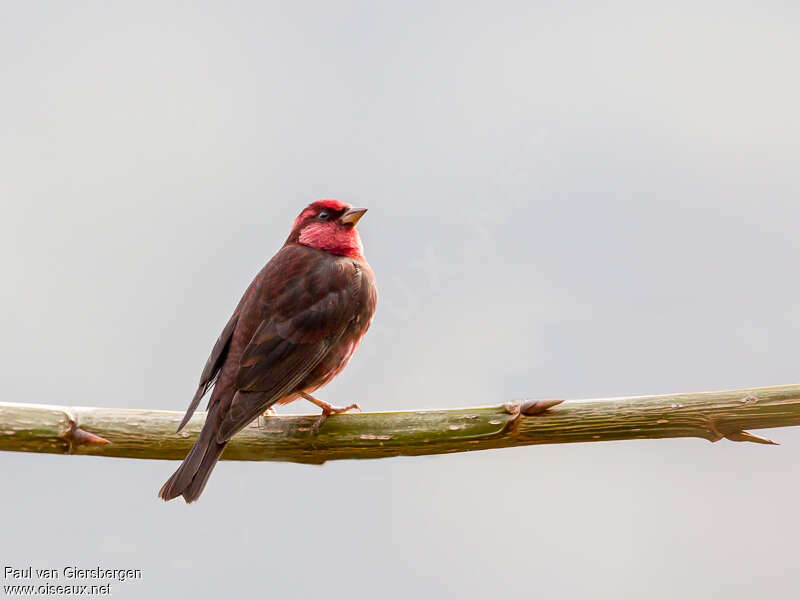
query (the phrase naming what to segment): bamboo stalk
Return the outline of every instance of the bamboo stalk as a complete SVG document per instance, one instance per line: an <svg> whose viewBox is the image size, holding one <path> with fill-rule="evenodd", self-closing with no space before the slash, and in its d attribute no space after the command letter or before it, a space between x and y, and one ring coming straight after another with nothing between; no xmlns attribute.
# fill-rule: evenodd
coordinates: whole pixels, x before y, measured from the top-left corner
<svg viewBox="0 0 800 600"><path fill-rule="evenodd" d="M310 430L317 416L266 416L236 435L227 448L222 459L276 461L320 464L329 460L425 455L539 444L681 437L774 443L745 430L800 425L800 384L729 391L571 401L525 401L487 407L336 415L329 418L316 436ZM183 459L202 425L205 414L195 415L182 433L174 433L183 413L153 410L49 406L0 402L0 450L153 459Z"/></svg>

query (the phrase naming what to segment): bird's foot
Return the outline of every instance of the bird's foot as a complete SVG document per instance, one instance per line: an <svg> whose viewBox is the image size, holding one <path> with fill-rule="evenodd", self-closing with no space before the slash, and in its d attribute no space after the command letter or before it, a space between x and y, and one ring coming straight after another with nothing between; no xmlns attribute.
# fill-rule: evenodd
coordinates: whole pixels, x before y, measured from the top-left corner
<svg viewBox="0 0 800 600"><path fill-rule="evenodd" d="M321 427L331 414L341 414L354 409L360 412L361 408L358 404L354 403L346 407L338 407L330 405L328 409L323 409L323 411L312 426L311 431L312 435L318 434Z"/></svg>
<svg viewBox="0 0 800 600"><path fill-rule="evenodd" d="M322 409L322 413L311 427L311 431L312 435L316 435L324 423L331 414L340 414L352 410L362 411L357 402L345 407L340 407L334 406L326 402L320 400L306 393L301 393L300 395L307 400L318 406Z"/></svg>
<svg viewBox="0 0 800 600"><path fill-rule="evenodd" d="M257 417L257 424L258 428L264 428L266 425L265 420L270 417L275 416L277 413L273 407L270 407L262 413Z"/></svg>

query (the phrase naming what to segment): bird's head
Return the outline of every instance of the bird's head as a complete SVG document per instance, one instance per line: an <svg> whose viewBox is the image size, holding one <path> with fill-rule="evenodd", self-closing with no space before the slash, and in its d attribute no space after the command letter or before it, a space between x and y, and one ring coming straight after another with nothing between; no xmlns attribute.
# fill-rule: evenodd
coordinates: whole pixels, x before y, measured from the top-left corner
<svg viewBox="0 0 800 600"><path fill-rule="evenodd" d="M331 199L324 199L312 203L300 213L294 222L292 230L286 243L297 243L327 251L334 254L355 257L362 257L363 248L356 224L368 209L362 208L353 208L349 204Z"/></svg>

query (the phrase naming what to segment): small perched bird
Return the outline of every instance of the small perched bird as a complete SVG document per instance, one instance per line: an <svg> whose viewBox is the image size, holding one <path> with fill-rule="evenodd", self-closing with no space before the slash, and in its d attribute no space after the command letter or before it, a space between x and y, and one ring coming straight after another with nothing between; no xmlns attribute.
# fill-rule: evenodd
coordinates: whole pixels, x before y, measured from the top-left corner
<svg viewBox="0 0 800 600"><path fill-rule="evenodd" d="M178 430L186 425L206 392L213 386L205 423L194 445L178 469L159 491L159 496L167 501L182 495L187 503L195 501L203 491L211 472L227 444L234 435L276 403L287 403L302 397L319 406L323 412L315 427L315 432L328 415L359 407L355 405L339 408L310 396L314 391L331 381L347 364L370 325L376 307L377 289L373 273L363 254L363 247L356 225L366 211L336 200L328 199L312 203L299 214L284 245L252 281L214 346L202 373L198 388Z"/></svg>

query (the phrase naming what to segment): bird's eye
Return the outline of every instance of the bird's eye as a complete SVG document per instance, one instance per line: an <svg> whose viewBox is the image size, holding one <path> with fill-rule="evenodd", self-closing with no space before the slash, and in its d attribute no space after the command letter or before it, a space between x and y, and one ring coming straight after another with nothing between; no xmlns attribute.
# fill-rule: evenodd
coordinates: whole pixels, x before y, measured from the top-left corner
<svg viewBox="0 0 800 600"><path fill-rule="evenodd" d="M321 211L318 215L318 217L320 220L325 221L329 219L329 213L325 211Z"/></svg>

